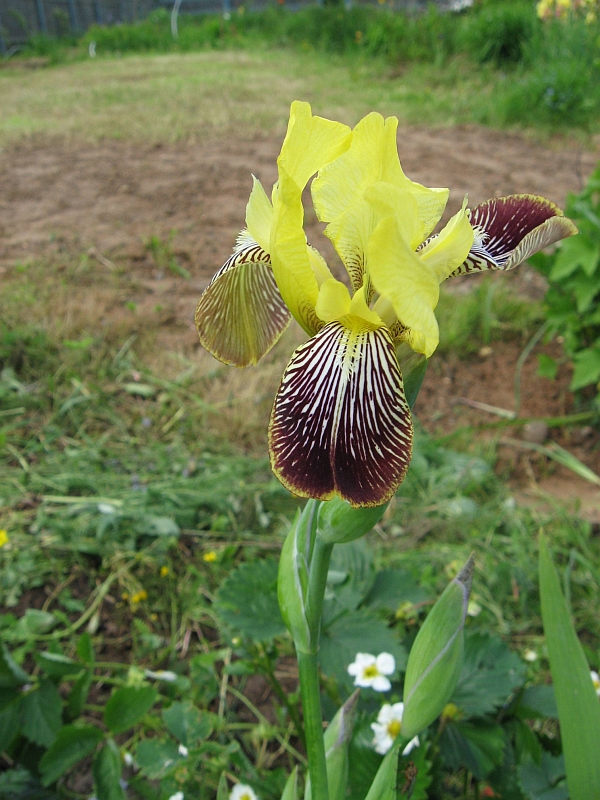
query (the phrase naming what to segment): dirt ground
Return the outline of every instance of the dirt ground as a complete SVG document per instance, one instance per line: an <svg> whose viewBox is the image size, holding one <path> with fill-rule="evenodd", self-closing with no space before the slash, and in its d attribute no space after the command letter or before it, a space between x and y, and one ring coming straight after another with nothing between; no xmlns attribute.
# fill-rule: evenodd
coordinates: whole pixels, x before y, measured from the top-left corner
<svg viewBox="0 0 600 800"><path fill-rule="evenodd" d="M268 188L275 179L280 138L226 139L191 145L141 147L113 140L96 146L61 142L27 143L0 153L0 278L20 261L93 253L95 269L105 270L115 264L136 276L139 292L133 299L141 309L167 297L170 311L162 331L163 343L190 352L198 346L192 316L200 292L228 255L242 225L253 172ZM490 197L523 192L541 194L563 206L567 193L580 190L600 155L564 146L549 148L521 137L473 127L435 130L408 127L399 131L399 151L406 174L428 186L450 186L451 194L448 215L457 209L467 192L471 206ZM514 373L520 347L513 342L503 342L467 362L435 357L417 405L417 414L428 430L448 431L465 424L495 421L499 418L461 404L460 397L512 410L514 403ZM517 488L523 498L543 493L580 503L585 514L600 524L600 490L559 467L542 478L535 456L508 447L506 459L522 477ZM521 415L536 417L574 413L573 399L568 391L569 373L565 367L554 384L536 376L536 357L531 357L523 369ZM600 435L584 426L550 435L600 473ZM172 251L192 277L187 281L155 268L144 240L156 235L166 242L172 233ZM306 218L309 238L332 263L333 251L314 216ZM515 280L522 291L535 297L544 292L537 274L523 267ZM112 311L109 303L103 313L109 318Z"/></svg>

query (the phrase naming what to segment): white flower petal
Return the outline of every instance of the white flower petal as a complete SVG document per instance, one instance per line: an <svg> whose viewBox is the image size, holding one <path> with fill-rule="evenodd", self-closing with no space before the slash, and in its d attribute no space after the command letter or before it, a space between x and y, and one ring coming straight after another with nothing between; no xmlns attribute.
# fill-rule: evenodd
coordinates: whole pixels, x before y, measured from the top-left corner
<svg viewBox="0 0 600 800"><path fill-rule="evenodd" d="M388 734L378 737L376 736L373 742L375 751L381 755L385 755L389 751L393 744L393 740Z"/></svg>
<svg viewBox="0 0 600 800"><path fill-rule="evenodd" d="M410 740L404 749L402 753L403 756L408 755L414 748L419 747L420 743L418 736L416 736Z"/></svg>
<svg viewBox="0 0 600 800"><path fill-rule="evenodd" d="M180 744L178 748L178 752L181 756L185 758L189 755L189 751L187 747L182 744Z"/></svg>
<svg viewBox="0 0 600 800"><path fill-rule="evenodd" d="M376 661L377 667L380 673L384 675L391 675L395 672L396 666L394 657L390 654L385 652L378 655Z"/></svg>
<svg viewBox="0 0 600 800"><path fill-rule="evenodd" d="M257 796L252 788L248 785L238 783L232 789L229 796L229 800L258 800Z"/></svg>
<svg viewBox="0 0 600 800"><path fill-rule="evenodd" d="M381 708L378 714L377 718L377 722L383 725L387 725L395 719L396 717L394 710L394 706L386 702Z"/></svg>
<svg viewBox="0 0 600 800"><path fill-rule="evenodd" d="M391 683L387 677L379 675L372 679L370 685L373 690L380 692L385 692L391 690Z"/></svg>
<svg viewBox="0 0 600 800"><path fill-rule="evenodd" d="M354 681L354 685L363 688L371 688L373 685L375 680L377 680L377 677L373 677L365 676L361 670L361 673L357 674Z"/></svg>

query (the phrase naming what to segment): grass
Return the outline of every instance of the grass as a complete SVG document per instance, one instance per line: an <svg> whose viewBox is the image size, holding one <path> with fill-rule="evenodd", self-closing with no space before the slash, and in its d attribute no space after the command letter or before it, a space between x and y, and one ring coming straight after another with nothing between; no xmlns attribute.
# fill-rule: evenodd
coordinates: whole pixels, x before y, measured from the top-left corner
<svg viewBox="0 0 600 800"><path fill-rule="evenodd" d="M311 102L315 111L353 124L370 110L396 114L411 123L452 125L462 121L471 96L485 83L481 76L457 64L443 75L429 65L418 65L400 79L390 80L382 65L321 54L287 51L281 52L213 51L197 53L97 58L35 71L13 69L0 71L0 82L4 111L0 124L0 145L5 146L33 136L74 136L94 141L107 138L149 142L168 142L198 140L232 131L247 136L284 131L291 101L299 97Z"/></svg>

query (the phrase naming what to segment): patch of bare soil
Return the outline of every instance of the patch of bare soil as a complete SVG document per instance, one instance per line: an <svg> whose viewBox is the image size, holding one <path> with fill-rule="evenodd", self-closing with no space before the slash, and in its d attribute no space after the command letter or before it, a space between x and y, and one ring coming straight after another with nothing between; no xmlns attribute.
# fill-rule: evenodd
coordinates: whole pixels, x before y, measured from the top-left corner
<svg viewBox="0 0 600 800"><path fill-rule="evenodd" d="M275 179L279 137L248 140L227 139L192 145L140 147L120 142L106 142L95 147L73 143L49 143L42 146L22 145L0 154L0 277L16 263L39 258L66 259L91 251L96 257L94 269L105 271L115 264L135 278L136 295L130 298L143 311L164 302L169 307L161 323L160 344L191 353L198 345L192 319L198 296L218 267L224 262L242 225L253 172L268 189ZM563 206L568 192L579 191L595 165L599 154L570 148L551 149L516 136L473 127L438 130L406 128L399 131L399 149L406 174L428 186L449 186L452 194L447 214L455 212L467 192L472 206L492 196L514 193L539 193ZM514 373L520 347L514 342L497 343L489 354L468 360L434 358L416 410L426 429L448 431L461 425L493 421L493 417L456 403L460 396L512 410L514 403ZM536 359L532 356L523 368L521 415L534 417L557 416L574 411L566 367L554 384L536 376ZM577 429L550 434L596 470L600 471L599 432ZM188 282L156 266L145 243L152 235L166 242L173 231L172 250L178 261L192 274ZM559 468L549 477L560 482L562 494L576 498L583 492L581 480ZM307 216L308 237L333 263L333 252L314 216ZM541 477L530 454L506 457L521 468L526 488ZM600 491L593 486L592 506L600 507ZM527 290L527 270L518 279ZM101 313L110 316L110 303ZM550 493L559 495L554 482Z"/></svg>

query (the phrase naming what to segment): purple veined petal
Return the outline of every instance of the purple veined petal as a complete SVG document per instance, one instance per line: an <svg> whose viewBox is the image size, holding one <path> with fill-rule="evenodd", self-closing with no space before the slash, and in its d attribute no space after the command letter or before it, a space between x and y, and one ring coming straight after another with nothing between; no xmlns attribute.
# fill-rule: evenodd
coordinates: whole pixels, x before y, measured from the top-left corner
<svg viewBox="0 0 600 800"><path fill-rule="evenodd" d="M491 269L496 270L511 270L536 252L564 238L577 233L577 228L555 204L542 197L523 194L491 199L471 210L470 221L475 231L475 241L465 261L450 277Z"/></svg>
<svg viewBox="0 0 600 800"><path fill-rule="evenodd" d="M290 322L291 316L281 297L274 278L269 254L247 235L241 234L235 251L213 278L201 297L195 313L195 321L201 343L214 357L227 364L242 367L254 364L272 348Z"/></svg>
<svg viewBox="0 0 600 800"><path fill-rule="evenodd" d="M339 322L331 322L320 330L318 334L296 350L285 372L274 403L269 429L269 447L273 471L285 486L297 495L327 500L337 494L354 506L376 506L388 501L405 477L412 451L413 429L410 411L404 395L403 383L390 334L386 328L352 330Z"/></svg>

